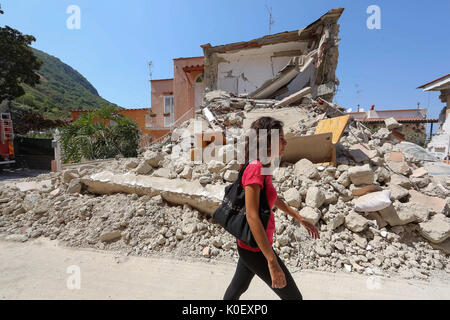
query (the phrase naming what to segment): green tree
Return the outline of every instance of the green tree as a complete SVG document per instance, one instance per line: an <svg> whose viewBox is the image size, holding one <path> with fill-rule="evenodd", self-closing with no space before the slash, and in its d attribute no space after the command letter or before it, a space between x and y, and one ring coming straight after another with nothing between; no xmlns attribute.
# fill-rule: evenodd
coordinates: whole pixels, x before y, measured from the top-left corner
<svg viewBox="0 0 450 320"><path fill-rule="evenodd" d="M29 45L37 39L30 35L24 35L20 32L8 26L0 27L0 102L6 99L9 100L22 96L25 92L20 84L23 83L33 86L39 83L40 76L35 71L40 69L42 62L36 58ZM4 14L1 9L0 14Z"/></svg>
<svg viewBox="0 0 450 320"><path fill-rule="evenodd" d="M104 107L96 111L85 113L76 121L68 124L61 129L60 139L63 152L63 163L78 162L84 159L90 160L111 158L120 154L126 157L136 157L141 136L136 122L115 112L113 108L109 107Z"/></svg>

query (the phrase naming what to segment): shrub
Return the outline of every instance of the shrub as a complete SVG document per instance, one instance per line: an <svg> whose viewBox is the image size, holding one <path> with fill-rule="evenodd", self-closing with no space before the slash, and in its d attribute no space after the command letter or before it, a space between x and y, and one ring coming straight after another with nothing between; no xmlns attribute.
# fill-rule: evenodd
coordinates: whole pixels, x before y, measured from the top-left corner
<svg viewBox="0 0 450 320"><path fill-rule="evenodd" d="M104 107L94 112L84 113L77 121L70 123L62 128L60 135L60 140L63 153L63 163L75 162L79 162L84 159L90 160L112 158L120 154L126 157L136 157L140 139L140 132L135 121L114 112L114 108L108 107Z"/></svg>

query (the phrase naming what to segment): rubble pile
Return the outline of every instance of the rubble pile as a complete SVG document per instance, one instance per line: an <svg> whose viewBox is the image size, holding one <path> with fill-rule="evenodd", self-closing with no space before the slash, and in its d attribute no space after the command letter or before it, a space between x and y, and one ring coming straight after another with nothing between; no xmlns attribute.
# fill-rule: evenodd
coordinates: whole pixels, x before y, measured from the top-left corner
<svg viewBox="0 0 450 320"><path fill-rule="evenodd" d="M275 100L262 100L237 97L225 92L215 91L206 94L205 105L215 116L215 123L199 112L195 117L211 130L216 126L225 129L226 141L235 143L216 148L221 161L214 160L207 163L195 163L190 160L189 152L180 153L188 135L195 141L193 119L187 121L159 143L149 147L136 158L121 158L105 163L85 165L2 186L0 190L0 232L9 240L21 241L42 236L60 240L70 246L117 250L136 255L172 254L179 258L188 257L231 261L237 259L235 239L211 219L213 208L218 206L223 196L220 190L237 178L239 167L235 157L237 152L237 139L244 133L245 121L256 111L272 112L276 119L278 108ZM425 279L435 272L450 271L450 178L431 176L424 163L424 151L418 146L398 141L389 128L397 127L389 120L386 127L374 133L355 121L350 122L336 147L337 166L315 164L305 158L295 163L282 162L280 167L275 170L273 180L279 196L299 211L300 215L316 225L320 231L320 240L312 240L298 223L282 212L275 210L276 229L274 248L290 267L336 272L342 270L367 274L386 275ZM285 128L286 135L312 135L320 120L342 114L340 107L329 103L305 98L292 107L298 111L301 118ZM230 151L235 159L225 157Z"/></svg>

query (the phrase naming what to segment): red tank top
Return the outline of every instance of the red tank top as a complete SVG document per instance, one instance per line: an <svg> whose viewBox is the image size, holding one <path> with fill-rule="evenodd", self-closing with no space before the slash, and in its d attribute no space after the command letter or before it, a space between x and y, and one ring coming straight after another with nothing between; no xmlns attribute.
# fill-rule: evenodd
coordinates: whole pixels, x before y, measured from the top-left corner
<svg viewBox="0 0 450 320"><path fill-rule="evenodd" d="M243 187L253 184L259 184L262 190L264 181L264 177L261 173L262 163L258 160L254 160L248 164L242 176L242 180L241 182ZM271 246L273 245L273 237L275 230L275 221L272 209L274 205L277 198L277 193L272 183L272 175L266 175L266 192L268 200L269 205L271 209L271 214L266 230L266 235L268 239ZM253 248L247 245L243 241L238 240L238 244L241 248L249 250L255 252L262 251L258 248Z"/></svg>

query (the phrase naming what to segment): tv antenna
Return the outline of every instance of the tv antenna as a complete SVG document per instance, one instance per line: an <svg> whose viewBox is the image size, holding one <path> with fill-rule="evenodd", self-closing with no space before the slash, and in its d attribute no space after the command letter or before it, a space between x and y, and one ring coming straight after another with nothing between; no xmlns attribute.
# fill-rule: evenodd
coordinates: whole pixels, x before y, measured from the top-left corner
<svg viewBox="0 0 450 320"><path fill-rule="evenodd" d="M153 64L152 60L151 62L150 60L148 63L149 70L149 74L150 80L152 80Z"/></svg>
<svg viewBox="0 0 450 320"><path fill-rule="evenodd" d="M359 85L357 84L355 84L356 89L357 87L356 94L356 98L357 108L357 112L360 112L359 95L359 94L363 91L358 89Z"/></svg>
<svg viewBox="0 0 450 320"><path fill-rule="evenodd" d="M268 7L266 4L266 7L269 13L269 36L271 33L271 28L275 21L274 20L272 14L272 7Z"/></svg>

